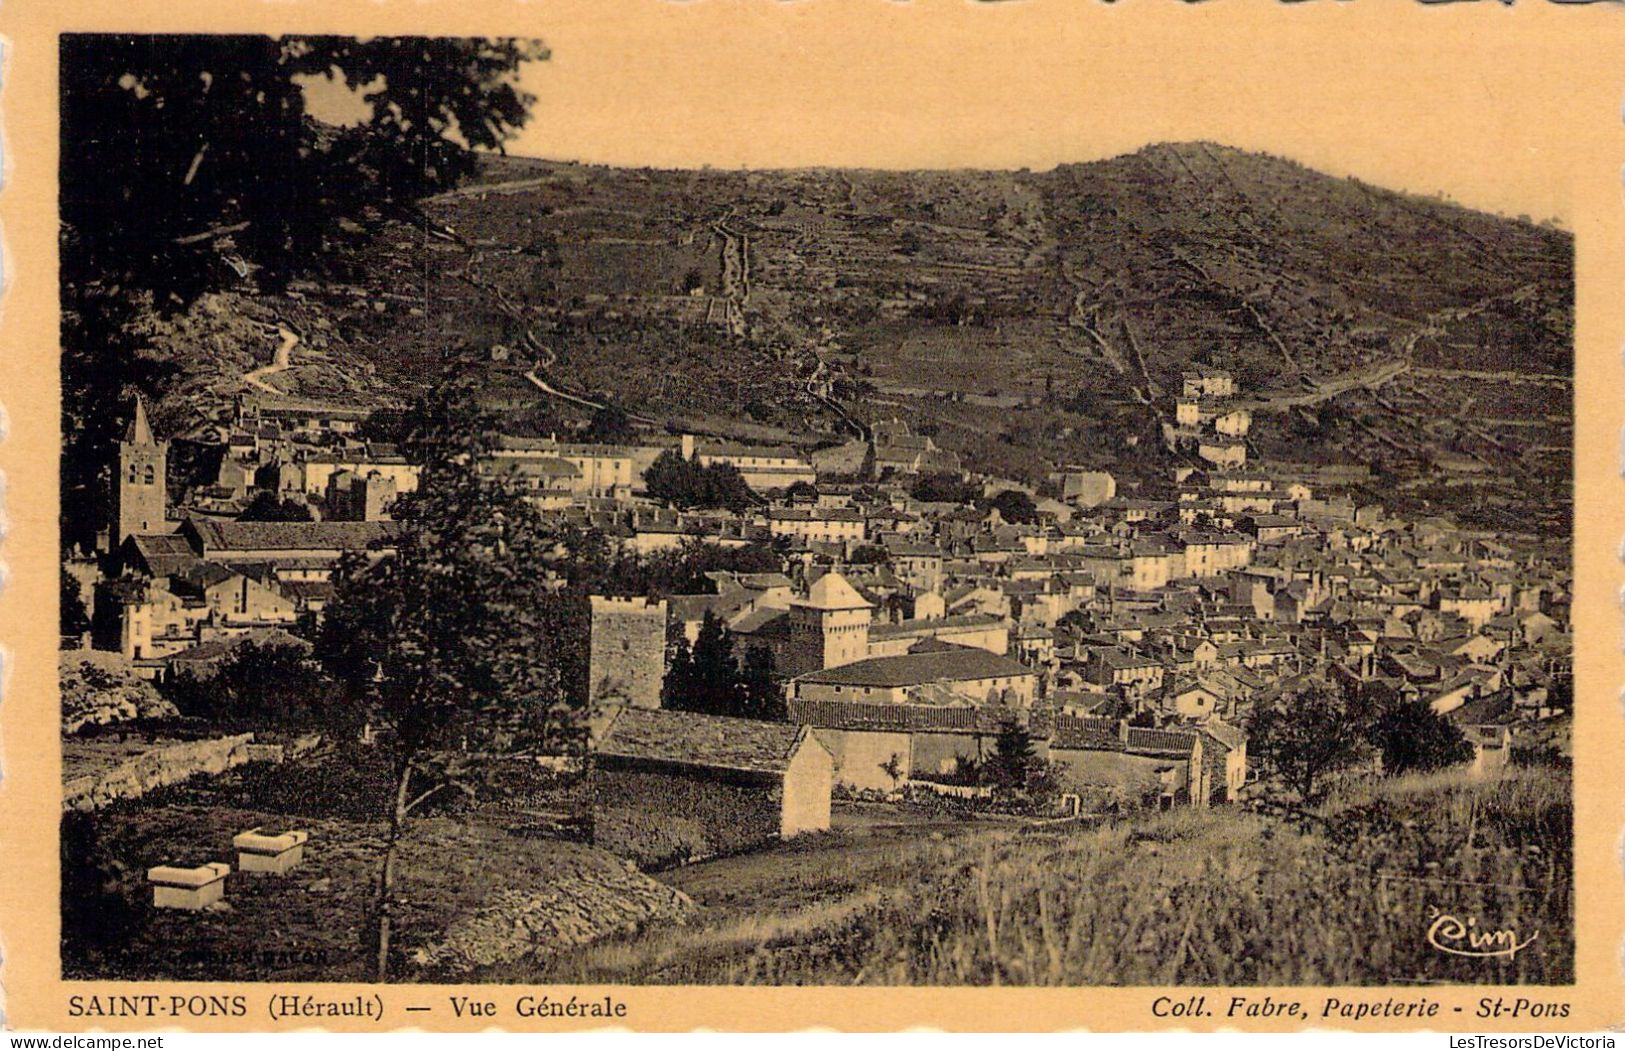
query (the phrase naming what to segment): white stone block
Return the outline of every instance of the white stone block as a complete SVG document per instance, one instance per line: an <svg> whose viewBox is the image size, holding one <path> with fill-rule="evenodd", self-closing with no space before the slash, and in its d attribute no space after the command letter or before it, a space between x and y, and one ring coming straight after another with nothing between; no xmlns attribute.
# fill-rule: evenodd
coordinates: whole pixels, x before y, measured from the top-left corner
<svg viewBox="0 0 1625 1051"><path fill-rule="evenodd" d="M308 833L299 829L269 834L256 827L233 838L233 845L238 852L238 866L241 872L280 875L286 874L302 862L305 844L308 840Z"/></svg>
<svg viewBox="0 0 1625 1051"><path fill-rule="evenodd" d="M154 887L154 907L199 910L222 900L225 888L225 879L231 870L227 863L214 862L195 867L157 866L147 871L148 882Z"/></svg>

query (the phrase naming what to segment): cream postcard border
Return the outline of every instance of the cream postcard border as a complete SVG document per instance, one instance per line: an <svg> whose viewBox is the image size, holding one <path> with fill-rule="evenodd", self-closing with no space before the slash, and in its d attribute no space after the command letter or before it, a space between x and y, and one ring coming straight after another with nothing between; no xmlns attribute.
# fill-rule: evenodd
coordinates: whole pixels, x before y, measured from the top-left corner
<svg viewBox="0 0 1625 1051"><path fill-rule="evenodd" d="M758 143L829 148L826 164L865 164L849 118L872 99L873 166L893 160L907 166L1001 166L999 143L1050 142L1049 164L1090 142L1090 123L1069 114L1086 64L1109 62L1128 71L1111 94L1094 100L1149 141L1203 137L1280 153L1323 169L1325 145L1379 126L1398 167L1423 171L1434 162L1407 127L1468 129L1503 153L1462 186L1462 202L1498 180L1549 180L1568 187L1567 221L1577 240L1575 528L1577 984L1538 992L1574 1004L1568 1019L1537 1023L1543 1031L1593 1031L1625 1023L1621 778L1625 755L1621 610L1625 516L1621 429L1625 414L1625 206L1620 177L1625 158L1625 11L1610 3L1493 2L1182 0L1017 0L1000 4L963 0L441 0L156 0L12 2L0 9L7 58L0 87L6 165L0 208L7 269L0 313L0 400L10 427L0 444L7 518L0 631L5 656L0 701L0 971L7 1025L24 1030L163 1029L174 1024L70 1018L66 1000L75 992L247 993L249 1017L191 1021L195 1031L299 1027L266 1020L267 986L244 983L64 983L58 978L57 829L60 783L53 607L56 601L58 412L56 273L56 34L66 31L537 35L554 48L554 62L586 63L604 71L607 96L627 114L621 142L602 140L604 159L636 155L639 112L672 107L667 86L635 74L640 58L686 48L694 90L702 94L741 68L726 46L754 43L783 76L754 86L756 118L679 107L687 134L716 168L737 164L743 126ZM637 1030L902 1029L1149 1030L1167 1026L1149 1007L1162 988L1055 989L622 987L563 990L584 997L612 995L629 1006L624 1023ZM1499 988L1431 987L1426 994L1447 1006L1432 1028L1451 1031L1529 1030L1531 1023L1474 1019L1473 1005ZM379 987L386 1029L424 1024L402 1006L455 991L449 987ZM327 997L355 995L358 986L300 985L285 990ZM522 990L469 987L489 999L510 1000ZM1416 988L1344 990L1374 1000ZM432 1027L479 1029L484 1021L449 1022L437 1012ZM1312 999L1316 989L1247 990ZM1453 192L1459 172L1437 185L1399 188ZM599 1023L551 1019L549 1029L588 1028ZM1353 162L1338 174L1377 176ZM1362 1031L1413 1026L1379 1020ZM1245 1028L1294 1028L1266 1020Z"/></svg>

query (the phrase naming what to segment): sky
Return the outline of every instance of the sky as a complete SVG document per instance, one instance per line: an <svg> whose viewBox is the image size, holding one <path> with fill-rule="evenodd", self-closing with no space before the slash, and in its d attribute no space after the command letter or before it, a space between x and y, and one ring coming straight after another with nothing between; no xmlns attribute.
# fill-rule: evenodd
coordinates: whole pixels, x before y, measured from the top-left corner
<svg viewBox="0 0 1625 1051"><path fill-rule="evenodd" d="M1575 118L1571 35L1549 31L1551 5L1395 5L1384 0L1286 5L1189 4L1127 0L1121 5L951 2L694 0L594 8L537 4L532 17L500 31L539 35L553 56L526 69L522 84L538 97L531 122L508 147L510 154L619 165L665 167L1045 168L1128 153L1150 142L1200 139L1287 156L1313 168L1509 215L1569 220L1569 180L1561 162ZM1596 18L1601 33L1625 24L1614 12L1587 12L1561 27L1571 34L1578 18ZM1618 106L1597 118L1618 128Z"/></svg>

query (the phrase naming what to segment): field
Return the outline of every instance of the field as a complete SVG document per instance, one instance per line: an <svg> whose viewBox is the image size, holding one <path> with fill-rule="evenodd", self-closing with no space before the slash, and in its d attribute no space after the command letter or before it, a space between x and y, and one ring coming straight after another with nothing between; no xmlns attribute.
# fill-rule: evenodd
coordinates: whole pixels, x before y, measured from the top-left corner
<svg viewBox="0 0 1625 1051"><path fill-rule="evenodd" d="M1539 767L1477 782L1459 773L1345 787L1312 812L1176 811L1099 826L961 817L877 804L840 804L832 832L645 876L604 852L572 840L552 814L572 800L569 786L414 820L403 847L394 974L399 979L536 983L1025 985L1566 983L1573 979L1571 808L1566 774ZM64 974L76 978L360 980L370 975L370 916L383 826L370 818L368 786L331 762L293 767L254 766L163 790L74 821L65 835ZM230 835L253 826L308 828L313 844L308 864L287 878L232 876L225 910L187 913L150 909L142 874L149 864L229 859ZM1530 944L1510 958L1469 958L1440 952L1426 938L1441 913L1516 933Z"/></svg>
<svg viewBox="0 0 1625 1051"><path fill-rule="evenodd" d="M768 854L703 863L665 876L703 907L700 921L586 949L539 969L518 966L489 974L496 980L649 983L1024 985L1565 983L1572 980L1572 858L1568 784L1563 776L1542 769L1474 783L1457 773L1350 789L1310 815L1291 820L1233 811L1177 812L1100 829L981 827L888 839L884 830L834 843L788 844ZM1434 909L1539 936L1512 959L1472 959L1439 952L1425 941Z"/></svg>
<svg viewBox="0 0 1625 1051"><path fill-rule="evenodd" d="M347 763L318 759L279 766L252 763L215 778L198 778L87 815L69 815L64 823L63 972L65 977L188 980L364 981L373 976L372 901L383 848L382 796L387 782ZM501 959L516 934L545 932L547 941L562 948L629 923L680 918L687 907L678 894L633 870L615 856L560 836L557 824L529 807L533 799L512 798L502 807L481 806L414 819L401 847L395 911L397 929L391 973L405 979L460 973L472 959ZM195 912L152 909L144 870L157 864L234 863L231 836L255 827L304 829L311 835L305 863L284 878L234 873L228 880L225 908ZM479 921L501 892L510 920L500 932ZM568 789L549 793L551 803L568 802Z"/></svg>

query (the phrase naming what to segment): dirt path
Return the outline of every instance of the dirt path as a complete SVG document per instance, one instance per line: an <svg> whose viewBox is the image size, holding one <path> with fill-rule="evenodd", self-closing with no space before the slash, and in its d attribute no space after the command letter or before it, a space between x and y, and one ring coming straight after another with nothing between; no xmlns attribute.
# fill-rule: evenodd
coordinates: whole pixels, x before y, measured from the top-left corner
<svg viewBox="0 0 1625 1051"><path fill-rule="evenodd" d="M1410 370L1414 375L1430 378L1457 379L1475 379L1511 383L1528 383L1561 386L1571 385L1574 381L1571 375L1547 373L1429 368L1416 367Z"/></svg>
<svg viewBox="0 0 1625 1051"><path fill-rule="evenodd" d="M731 229L726 225L729 217L725 216L711 227L722 243L722 291L721 300L723 320L731 335L741 339L747 335L747 327L744 315L744 308L750 296L749 275L749 242L746 236Z"/></svg>
<svg viewBox="0 0 1625 1051"><path fill-rule="evenodd" d="M259 390L273 395L282 396L287 393L265 382L265 378L285 371L291 366L292 352L300 341L300 337L284 324L278 324L277 328L281 342L277 348L270 364L244 374L242 378L245 383Z"/></svg>
<svg viewBox="0 0 1625 1051"><path fill-rule="evenodd" d="M525 378L543 392L551 397L566 401L580 406L596 410L604 408L603 404L559 390L548 383L539 376L534 369L525 374Z"/></svg>
<svg viewBox="0 0 1625 1051"><path fill-rule="evenodd" d="M1413 370L1408 361L1391 360L1366 368L1354 370L1331 378L1315 381L1315 390L1301 393L1273 395L1235 402L1236 407L1259 411L1279 410L1316 405L1358 388L1376 389Z"/></svg>

